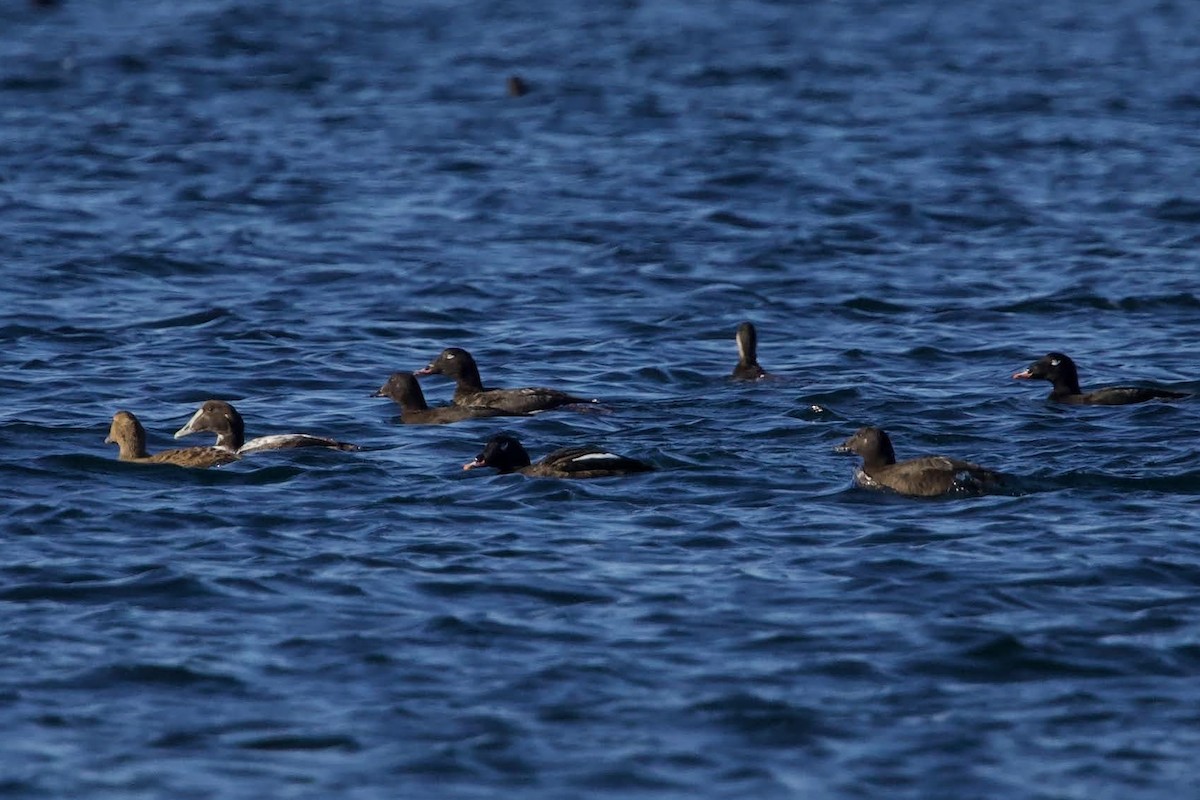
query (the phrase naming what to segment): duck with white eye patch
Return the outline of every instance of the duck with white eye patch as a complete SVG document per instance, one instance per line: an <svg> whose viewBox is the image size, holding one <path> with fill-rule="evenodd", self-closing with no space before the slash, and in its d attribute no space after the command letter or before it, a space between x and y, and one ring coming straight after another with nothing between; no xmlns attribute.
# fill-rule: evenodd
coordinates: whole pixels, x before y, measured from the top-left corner
<svg viewBox="0 0 1200 800"><path fill-rule="evenodd" d="M555 450L534 464L519 439L506 434L498 434L489 440L480 454L473 460L463 465L464 471L485 467L495 468L502 474L517 472L529 476L567 478L591 478L620 476L654 470L653 466L640 460L607 452L593 447L572 447Z"/></svg>
<svg viewBox="0 0 1200 800"><path fill-rule="evenodd" d="M1076 366L1071 358L1059 352L1051 352L1021 371L1014 374L1012 379L1025 380L1043 379L1053 384L1049 400L1067 404L1092 405L1120 405L1140 403L1152 400L1170 400L1186 398L1188 394L1155 387L1136 387L1120 386L1100 388L1086 393L1081 390Z"/></svg>
<svg viewBox="0 0 1200 800"><path fill-rule="evenodd" d="M863 488L886 489L907 496L930 497L956 493L977 493L1000 486L1004 481L1001 474L971 462L943 456L925 456L898 462L890 439L883 429L868 426L861 428L840 445L834 448L834 452L859 455L862 459L862 467L855 473L855 483Z"/></svg>
<svg viewBox="0 0 1200 800"><path fill-rule="evenodd" d="M259 451L308 447L320 447L342 450L359 450L358 445L341 442L330 438L301 433L269 435L245 441L244 422L240 414L230 403L219 400L209 400L202 405L182 428L174 433L175 439L196 433L209 432L217 434L215 447L242 455Z"/></svg>
<svg viewBox="0 0 1200 800"><path fill-rule="evenodd" d="M559 390L541 387L533 387L513 389L484 389L476 362L468 351L456 346L444 350L425 367L414 372L418 376L441 374L455 381L456 386L452 401L455 405L496 408L514 414L523 414L548 410L575 404L591 404L597 401L572 395Z"/></svg>

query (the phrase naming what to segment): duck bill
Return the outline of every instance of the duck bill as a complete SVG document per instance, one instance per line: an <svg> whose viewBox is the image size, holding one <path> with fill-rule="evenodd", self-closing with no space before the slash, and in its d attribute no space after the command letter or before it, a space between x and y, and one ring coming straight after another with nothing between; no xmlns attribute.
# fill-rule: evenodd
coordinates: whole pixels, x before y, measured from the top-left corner
<svg viewBox="0 0 1200 800"><path fill-rule="evenodd" d="M416 370L412 373L417 376L426 376L434 374L436 372L432 365L427 366Z"/></svg>
<svg viewBox="0 0 1200 800"><path fill-rule="evenodd" d="M853 452L850 447L847 443L842 443L831 448L833 452L839 454L850 454Z"/></svg>
<svg viewBox="0 0 1200 800"><path fill-rule="evenodd" d="M1035 378L1030 369L1027 368L1012 375L1012 379L1027 380Z"/></svg>
<svg viewBox="0 0 1200 800"><path fill-rule="evenodd" d="M486 465L482 458L477 458L464 464L462 468L464 471L479 468L487 466Z"/></svg>
<svg viewBox="0 0 1200 800"><path fill-rule="evenodd" d="M104 444L116 444L116 439L115 441L110 433L104 440Z"/></svg>
<svg viewBox="0 0 1200 800"><path fill-rule="evenodd" d="M386 386L385 386L367 396L372 397L383 397L387 396L386 393Z"/></svg>
<svg viewBox="0 0 1200 800"><path fill-rule="evenodd" d="M198 426L204 411L201 409L196 412L185 425L174 433L173 438L178 439L197 432L201 430Z"/></svg>

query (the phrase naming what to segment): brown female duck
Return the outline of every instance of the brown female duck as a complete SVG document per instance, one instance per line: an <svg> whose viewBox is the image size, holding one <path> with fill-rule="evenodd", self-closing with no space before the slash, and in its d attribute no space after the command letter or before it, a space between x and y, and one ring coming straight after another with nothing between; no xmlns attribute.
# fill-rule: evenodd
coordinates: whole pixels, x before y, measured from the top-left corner
<svg viewBox="0 0 1200 800"><path fill-rule="evenodd" d="M401 422L405 424L444 424L475 418L519 415L518 412L511 412L503 409L480 406L455 405L431 408L427 404L416 377L410 372L397 372L390 376L386 383L371 396L390 398L401 407Z"/></svg>
<svg viewBox="0 0 1200 800"><path fill-rule="evenodd" d="M497 408L513 414L523 414L551 409L566 405L596 402L553 389L538 387L514 389L484 389L477 366L470 353L461 348L453 347L443 351L426 367L415 372L418 376L442 374L457 382L452 402L457 405Z"/></svg>
<svg viewBox="0 0 1200 800"><path fill-rule="evenodd" d="M926 456L898 462L889 437L885 431L876 427L863 427L836 448L835 452L857 454L863 459L863 466L856 472L855 481L859 486L870 488L885 488L904 495L926 497L942 495L955 491L976 492L999 483L1003 480L998 473L967 461L941 456Z"/></svg>
<svg viewBox="0 0 1200 800"><path fill-rule="evenodd" d="M191 447L168 450L151 455L146 451L146 434L144 428L135 415L130 412L122 410L114 414L105 443L119 445L119 460L143 463L170 464L183 467L202 468L217 466L239 460L238 456L232 452L214 447Z"/></svg>

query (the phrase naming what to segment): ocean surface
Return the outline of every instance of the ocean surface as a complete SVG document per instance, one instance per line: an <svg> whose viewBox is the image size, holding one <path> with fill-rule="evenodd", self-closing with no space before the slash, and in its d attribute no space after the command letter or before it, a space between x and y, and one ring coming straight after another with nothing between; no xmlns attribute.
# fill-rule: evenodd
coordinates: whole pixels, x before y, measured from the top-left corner
<svg viewBox="0 0 1200 800"><path fill-rule="evenodd" d="M1146 382L1200 393L1200 4L1175 0L783 1L336 2L67 0L55 7L3 0L0 46L0 798L449 798L1176 799L1200 787L1200 399L1106 408L1049 405L1049 385L1010 376L1051 349L1071 354L1087 387ZM489 385L555 387L600 399L602 408L429 427L399 425L395 405L371 395L393 371L419 369L448 345L470 349ZM170 437L210 397L233 401L253 436L304 430L362 444L363 450L262 453L214 471L122 463L104 439L117 409L139 415L153 451L208 441ZM831 448L866 423L888 429L901 458L934 452L976 461L1012 476L1003 491L923 501L854 487L855 462ZM655 463L652 474L575 483L461 469L499 429L516 433L534 456L588 442ZM768 381L731 383L736 325L753 320ZM430 403L449 402L451 383L422 379ZM510 97L512 74L530 90Z"/></svg>

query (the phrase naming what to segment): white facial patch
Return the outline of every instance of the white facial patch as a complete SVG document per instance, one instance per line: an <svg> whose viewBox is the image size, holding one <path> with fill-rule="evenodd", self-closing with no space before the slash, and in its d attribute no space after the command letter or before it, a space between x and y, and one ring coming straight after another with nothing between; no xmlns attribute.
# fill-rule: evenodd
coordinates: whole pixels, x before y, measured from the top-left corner
<svg viewBox="0 0 1200 800"><path fill-rule="evenodd" d="M1051 366L1057 366L1061 364L1061 360L1056 358L1055 359L1051 359L1051 361L1049 362Z"/></svg>
<svg viewBox="0 0 1200 800"><path fill-rule="evenodd" d="M456 358L456 355L453 353L447 353L445 357L448 359L446 360L452 360Z"/></svg>

